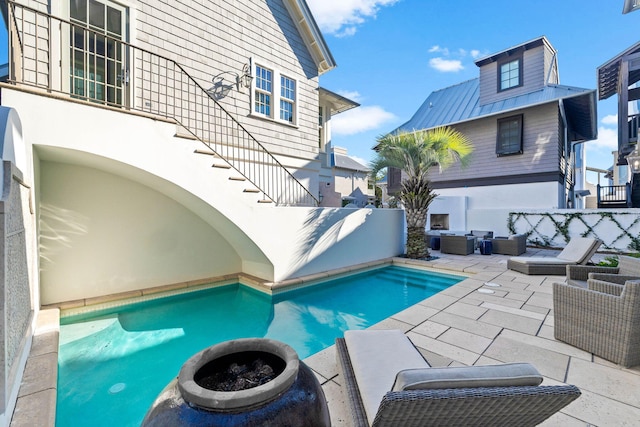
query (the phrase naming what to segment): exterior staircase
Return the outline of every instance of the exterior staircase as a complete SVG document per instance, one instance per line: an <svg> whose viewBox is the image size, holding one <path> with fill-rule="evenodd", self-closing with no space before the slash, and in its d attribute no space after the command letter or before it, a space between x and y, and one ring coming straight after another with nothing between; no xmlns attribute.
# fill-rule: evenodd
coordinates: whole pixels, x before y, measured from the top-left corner
<svg viewBox="0 0 640 427"><path fill-rule="evenodd" d="M72 98L88 101L89 106L99 104L143 113L173 121L178 125L180 137L197 140L202 146L194 152L199 156L206 155L212 156L214 168L228 168L236 171L236 176L229 179L248 183L244 193L261 193L260 203L274 203L280 206L318 206L318 200L231 114L177 62L120 40L111 38L29 7L8 1L9 56L10 60L8 83L31 86L59 96L69 96L69 89L57 82L56 75L65 75L68 68L61 61L56 71L47 60L46 64L39 58L64 57L70 46L52 41L62 34L84 32L85 38L102 39L121 48L123 73L117 78L122 84L123 92L131 91L130 96L122 96L122 100L109 99L104 90L102 99L74 93ZM48 44L37 41L52 40Z"/></svg>

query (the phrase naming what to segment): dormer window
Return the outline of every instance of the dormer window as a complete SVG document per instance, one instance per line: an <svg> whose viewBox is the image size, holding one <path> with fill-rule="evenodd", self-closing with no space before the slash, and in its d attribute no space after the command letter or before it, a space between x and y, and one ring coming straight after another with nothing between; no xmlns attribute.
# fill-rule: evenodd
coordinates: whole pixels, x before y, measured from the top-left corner
<svg viewBox="0 0 640 427"><path fill-rule="evenodd" d="M522 86L522 58L520 57L515 58L511 57L498 63L498 83L499 91L507 90L516 87Z"/></svg>

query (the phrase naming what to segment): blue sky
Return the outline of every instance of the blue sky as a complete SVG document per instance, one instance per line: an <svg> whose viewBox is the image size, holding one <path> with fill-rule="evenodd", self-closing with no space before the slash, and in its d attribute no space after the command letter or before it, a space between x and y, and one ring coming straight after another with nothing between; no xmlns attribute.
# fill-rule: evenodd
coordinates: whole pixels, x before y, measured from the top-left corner
<svg viewBox="0 0 640 427"><path fill-rule="evenodd" d="M544 35L557 50L561 84L591 89L596 89L596 68L639 41L640 11L622 15L624 0L548 0L526 1L500 0L483 1L421 0L307 0L338 65L335 69L321 76L320 85L359 102L361 107L335 116L333 123L333 144L347 148L350 155L367 162L373 158L372 150L376 137L392 130L409 119L431 92L477 77L478 69L474 63L475 59ZM617 146L617 98L598 102L599 140L586 143L587 165L605 169L613 164L611 153ZM595 175L589 175L589 180L595 183Z"/></svg>

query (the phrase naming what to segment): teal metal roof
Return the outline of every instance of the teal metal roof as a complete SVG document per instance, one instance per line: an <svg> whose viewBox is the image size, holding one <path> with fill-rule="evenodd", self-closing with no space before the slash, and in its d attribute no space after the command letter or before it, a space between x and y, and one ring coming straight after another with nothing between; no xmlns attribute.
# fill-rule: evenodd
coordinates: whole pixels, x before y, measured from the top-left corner
<svg viewBox="0 0 640 427"><path fill-rule="evenodd" d="M548 85L539 90L484 105L479 105L479 79L477 78L453 86L432 92L415 114L409 121L397 128L394 132L433 128L441 126L447 126L485 117L501 114L548 103L563 101L574 140L589 140L597 138L596 91L587 89L561 85Z"/></svg>

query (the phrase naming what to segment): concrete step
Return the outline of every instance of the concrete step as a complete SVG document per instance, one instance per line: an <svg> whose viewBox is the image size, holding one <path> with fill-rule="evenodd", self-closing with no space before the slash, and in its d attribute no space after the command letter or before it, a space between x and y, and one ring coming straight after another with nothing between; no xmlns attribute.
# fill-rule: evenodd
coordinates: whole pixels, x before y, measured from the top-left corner
<svg viewBox="0 0 640 427"><path fill-rule="evenodd" d="M234 176L230 176L228 179L232 181L238 181L242 182L247 180L243 177Z"/></svg>
<svg viewBox="0 0 640 427"><path fill-rule="evenodd" d="M194 150L194 153L199 154L208 155L218 157L217 154L210 150L205 148L199 148Z"/></svg>
<svg viewBox="0 0 640 427"><path fill-rule="evenodd" d="M216 163L212 164L212 167L216 168L225 169L231 169L231 166L225 163Z"/></svg>

